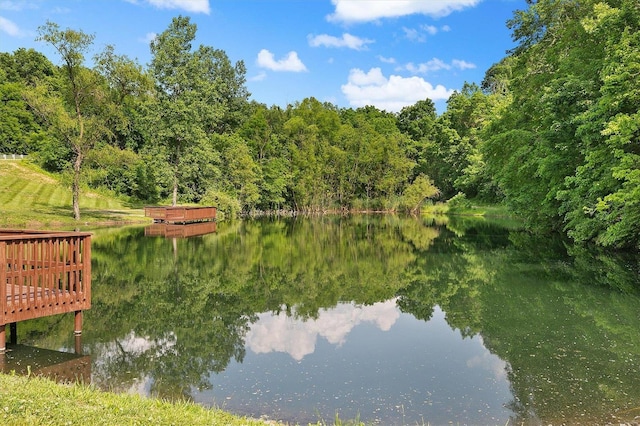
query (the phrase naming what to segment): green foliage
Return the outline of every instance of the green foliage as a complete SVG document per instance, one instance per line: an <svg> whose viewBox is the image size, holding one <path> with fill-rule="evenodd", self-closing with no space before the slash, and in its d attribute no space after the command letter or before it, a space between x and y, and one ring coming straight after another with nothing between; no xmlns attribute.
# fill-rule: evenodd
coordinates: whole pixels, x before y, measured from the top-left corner
<svg viewBox="0 0 640 426"><path fill-rule="evenodd" d="M422 204L426 199L435 197L435 196L439 195L439 190L427 176L420 174L404 191L402 201L402 207L406 210L412 213L418 213Z"/></svg>
<svg viewBox="0 0 640 426"><path fill-rule="evenodd" d="M220 220L235 219L242 211L242 207L240 201L226 192L215 189L208 189L201 201L202 205L212 205L217 207L217 219Z"/></svg>
<svg viewBox="0 0 640 426"><path fill-rule="evenodd" d="M127 196L133 199L149 202L158 201L158 190L155 186L155 173L153 168L138 154L128 149L120 149L108 144L100 144L88 154L86 162L87 169L85 173L85 179L90 187L98 188L102 187L119 194Z"/></svg>
<svg viewBox="0 0 640 426"><path fill-rule="evenodd" d="M105 81L106 87L105 91L110 101L103 110L107 124L111 131L111 143L123 150L127 148L138 152L144 144L141 113L149 103L153 87L153 82L149 74L139 64L125 56L116 54L113 46L107 46L103 51L94 57L95 71L100 74Z"/></svg>
<svg viewBox="0 0 640 426"><path fill-rule="evenodd" d="M93 42L94 36L70 29L61 30L56 23L49 22L38 28L39 34L37 40L46 42L53 46L60 55L63 64L60 77L60 93L55 92L44 82L38 82L34 88L23 92L28 104L41 119L49 126L49 130L67 146L72 154L71 163L73 172L72 189L73 216L76 221L80 219L80 210L79 203L81 170L86 156L96 143L109 132L105 124L104 116L100 114L104 101L104 94L100 79L94 72L84 67L84 54Z"/></svg>
<svg viewBox="0 0 640 426"><path fill-rule="evenodd" d="M502 201L526 222L528 229L544 232L562 231L578 242L589 242L617 248L638 248L640 227L640 152L636 146L640 133L640 97L636 79L640 70L640 13L634 0L600 1L544 0L527 2L527 9L515 11L508 25L518 46L487 70L481 85L466 83L447 100L447 108L439 117L431 100L421 100L395 114L372 107L341 109L310 97L283 108L248 101L244 62L231 63L224 51L207 46L194 46L197 28L187 17L179 16L151 43L152 61L146 69L109 46L94 58L95 69L84 68L84 56L94 37L49 23L41 27L39 39L55 46L63 61L58 68L40 53L25 49L0 54L0 95L7 101L0 105L0 152L28 153L48 170L71 174L77 187L83 162L89 157L91 166L83 180L138 200L199 203L215 194L233 212L296 210L300 211L413 209L420 204L419 176L429 176L443 200L462 192L469 199L491 202ZM96 143L100 152L89 154Z"/></svg>
<svg viewBox="0 0 640 426"><path fill-rule="evenodd" d="M464 193L459 193L447 200L447 204L451 210L462 209L469 209L473 206L471 202Z"/></svg>
<svg viewBox="0 0 640 426"><path fill-rule="evenodd" d="M620 248L638 248L640 229L637 224L640 213L638 194L640 155L634 144L640 135L638 110L640 103L635 76L640 68L639 46L640 13L635 1L607 2L547 1L532 3L527 11L518 11L511 23L515 38L521 42L507 62L509 74L501 69L488 76L487 88L495 75L510 76L508 86L510 103L485 131L487 142L482 148L487 169L506 197L506 202L534 228L563 230L577 242L590 242Z"/></svg>
<svg viewBox="0 0 640 426"><path fill-rule="evenodd" d="M259 203L260 197L260 193L259 184L261 180L261 171L258 165L254 161L251 155L250 150L245 141L236 136L227 137L221 136L217 146L221 146L222 157L222 161L225 165L225 174L221 177L222 185L230 195L234 195L240 204L241 210L247 212L252 210Z"/></svg>
<svg viewBox="0 0 640 426"><path fill-rule="evenodd" d="M593 15L582 22L591 36L606 40L604 50L605 58L600 73L602 84L599 100L577 119L580 124L577 134L584 140L584 163L577 167L575 175L566 178L568 189L560 194L568 234L579 241L594 240L601 245L619 247L640 247L640 191L640 152L637 148L637 143L640 138L640 94L635 76L640 70L640 35L640 13L632 2L623 2L619 10L600 3L594 7Z"/></svg>
<svg viewBox="0 0 640 426"><path fill-rule="evenodd" d="M13 54L5 53L0 53L0 64L3 72L0 76L0 115L2 119L0 123L0 153L28 154L40 150L47 137L46 132L29 109L24 99L24 92L38 82L53 77L55 70L54 65L43 55L32 49L18 49Z"/></svg>
<svg viewBox="0 0 640 426"><path fill-rule="evenodd" d="M0 114L3 118L0 122L0 153L27 154L36 150L38 138L43 132L36 122L32 114L28 111L25 103L22 98L23 86L19 83L5 83L0 85L0 98L2 101L0 104Z"/></svg>
<svg viewBox="0 0 640 426"><path fill-rule="evenodd" d="M212 174L205 171L204 179L200 180L199 165L211 164L209 155L202 157L210 146L209 138L220 126L221 121L230 108L241 100L244 92L242 87L244 67L241 63L232 68L225 52L201 45L194 51L191 46L196 34L196 25L191 23L189 18L180 16L173 19L169 27L151 43L152 60L150 66L150 72L156 83L156 96L149 109L149 133L155 143L166 148L167 160L172 168L172 205L178 202L178 188L182 190L185 201L197 201L206 193L207 179Z"/></svg>
<svg viewBox="0 0 640 426"><path fill-rule="evenodd" d="M38 82L54 76L56 72L56 68L45 55L32 49L19 48L12 54L4 52L0 54L0 63L3 74L0 75L0 83L9 82L18 83L22 83L26 86L33 86Z"/></svg>

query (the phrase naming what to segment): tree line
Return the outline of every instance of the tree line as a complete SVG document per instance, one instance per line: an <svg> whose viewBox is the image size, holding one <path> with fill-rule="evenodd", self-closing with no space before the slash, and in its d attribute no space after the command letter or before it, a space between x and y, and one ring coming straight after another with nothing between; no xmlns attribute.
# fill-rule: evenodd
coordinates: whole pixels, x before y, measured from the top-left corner
<svg viewBox="0 0 640 426"><path fill-rule="evenodd" d="M198 27L180 15L150 44L152 59L146 68L108 46L94 57L90 68L86 56L94 37L47 21L39 30L38 39L56 48L59 66L34 49L19 49L12 53L0 53L0 152L27 154L44 168L67 177L74 194L74 214L80 215L77 202L81 187L104 188L139 203L171 202L213 204L229 216L252 211L300 211L353 210L418 211L425 200L504 202L535 231L565 233L577 242L592 242L607 247L639 249L640 241L640 5L634 0L529 0L527 10L517 10L507 24L517 45L488 70L481 84L467 83L448 99L445 112L438 114L432 101L426 98L394 114L372 107L342 108L310 97L282 108L252 101L246 87L244 62L231 63L224 51L208 46L193 47Z"/></svg>

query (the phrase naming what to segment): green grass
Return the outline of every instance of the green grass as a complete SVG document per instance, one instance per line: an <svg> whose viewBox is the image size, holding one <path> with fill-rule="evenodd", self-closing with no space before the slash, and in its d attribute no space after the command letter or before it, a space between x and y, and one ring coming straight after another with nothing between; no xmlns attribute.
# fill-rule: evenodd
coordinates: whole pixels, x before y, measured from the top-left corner
<svg viewBox="0 0 640 426"><path fill-rule="evenodd" d="M82 192L80 198L81 219L78 224L73 218L71 189L56 176L51 175L24 160L0 160L0 227L33 228L70 228L86 225L96 226L98 225L146 222L143 210L128 207L121 201L114 197L87 191Z"/></svg>
<svg viewBox="0 0 640 426"><path fill-rule="evenodd" d="M190 402L170 402L152 398L148 398L135 394L120 394L101 391L92 386L79 383L71 384L63 384L41 377L0 373L0 424L7 426L43 425L54 426L94 425L101 426L140 425L182 425L197 426L201 425L250 426L285 426L290 425L275 420L257 419L237 416L216 408L209 408ZM343 421L337 415L331 423L320 421L308 426L366 426L358 420Z"/></svg>
<svg viewBox="0 0 640 426"><path fill-rule="evenodd" d="M209 409L193 403L185 402L172 403L155 399L145 398L138 395L107 393L100 391L92 387L79 384L64 385L42 378L0 374L0 424L6 426L23 425L197 425L262 426L275 423L235 416L218 409Z"/></svg>

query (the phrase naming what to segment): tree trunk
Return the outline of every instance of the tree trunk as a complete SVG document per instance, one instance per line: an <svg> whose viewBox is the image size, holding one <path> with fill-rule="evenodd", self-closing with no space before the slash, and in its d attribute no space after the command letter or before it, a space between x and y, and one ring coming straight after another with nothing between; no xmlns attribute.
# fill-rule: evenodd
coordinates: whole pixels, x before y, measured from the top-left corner
<svg viewBox="0 0 640 426"><path fill-rule="evenodd" d="M177 204L178 184L178 180L177 176L174 176L173 188L172 201L172 206L176 206Z"/></svg>
<svg viewBox="0 0 640 426"><path fill-rule="evenodd" d="M80 219L79 197L80 187L80 173L82 161L82 156L77 154L73 167L74 170L72 186L72 200L74 219L78 222Z"/></svg>

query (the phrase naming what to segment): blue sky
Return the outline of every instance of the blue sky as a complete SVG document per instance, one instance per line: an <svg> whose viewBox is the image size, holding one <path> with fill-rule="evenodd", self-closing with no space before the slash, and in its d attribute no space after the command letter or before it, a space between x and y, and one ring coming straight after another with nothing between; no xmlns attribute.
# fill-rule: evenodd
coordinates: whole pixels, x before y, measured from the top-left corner
<svg viewBox="0 0 640 426"><path fill-rule="evenodd" d="M526 9L526 0L0 0L0 51L12 52L21 47L37 49L59 65L59 60L52 48L41 42L36 42L37 28L49 20L64 28L71 28L95 35L94 52L89 55L87 65L91 66L91 57L108 45L113 45L117 54L124 54L144 65L150 62L149 42L154 35L164 31L176 15L189 16L198 29L194 45L205 45L224 50L232 61L245 61L247 84L252 100L282 107L311 96L342 107L358 107L369 105L395 112L422 99L431 98L441 113L446 107L446 100L453 90L459 90L466 81L480 84L487 69L506 55L506 51L514 46L506 22L516 9Z"/></svg>

